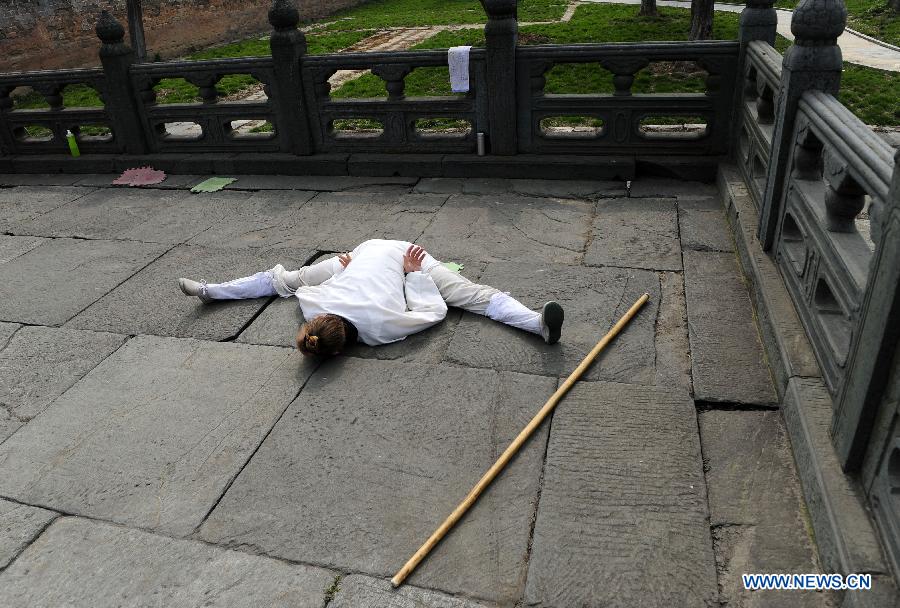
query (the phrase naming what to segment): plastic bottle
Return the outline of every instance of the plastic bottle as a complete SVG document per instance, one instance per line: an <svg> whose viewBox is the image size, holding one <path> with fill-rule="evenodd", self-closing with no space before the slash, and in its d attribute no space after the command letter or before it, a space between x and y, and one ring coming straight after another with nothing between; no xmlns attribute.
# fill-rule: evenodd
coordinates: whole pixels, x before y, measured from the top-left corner
<svg viewBox="0 0 900 608"><path fill-rule="evenodd" d="M71 154L74 157L80 157L80 152L75 135L73 134L71 130L67 130L66 136Z"/></svg>

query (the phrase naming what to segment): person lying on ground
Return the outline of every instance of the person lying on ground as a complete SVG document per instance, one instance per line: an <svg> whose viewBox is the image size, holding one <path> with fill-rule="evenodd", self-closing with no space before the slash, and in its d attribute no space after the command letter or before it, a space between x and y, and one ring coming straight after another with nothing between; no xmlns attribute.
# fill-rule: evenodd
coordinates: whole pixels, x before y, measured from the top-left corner
<svg viewBox="0 0 900 608"><path fill-rule="evenodd" d="M288 271L280 264L269 270L220 284L209 284L180 277L178 284L184 294L197 297L204 303L220 300L245 299L276 295L297 298L306 322L301 325L296 340L297 348L306 355L336 355L358 340L372 346L398 341L434 325L446 317L448 306L454 306L541 336L549 345L558 342L564 317L563 308L555 301L546 302L541 312L530 310L508 294L489 286L476 284L446 267L417 245L398 240L367 240L352 251L294 271Z"/></svg>

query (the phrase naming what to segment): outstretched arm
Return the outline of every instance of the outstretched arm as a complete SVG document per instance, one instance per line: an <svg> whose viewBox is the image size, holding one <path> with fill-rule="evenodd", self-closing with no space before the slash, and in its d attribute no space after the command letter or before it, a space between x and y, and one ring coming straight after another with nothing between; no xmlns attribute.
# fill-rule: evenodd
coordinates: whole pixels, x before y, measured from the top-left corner
<svg viewBox="0 0 900 608"><path fill-rule="evenodd" d="M447 306L434 281L427 273L422 272L422 263L427 254L424 249L416 245L411 245L407 250L403 260L405 276L405 292L408 310L414 312L433 313L442 319L446 315Z"/></svg>

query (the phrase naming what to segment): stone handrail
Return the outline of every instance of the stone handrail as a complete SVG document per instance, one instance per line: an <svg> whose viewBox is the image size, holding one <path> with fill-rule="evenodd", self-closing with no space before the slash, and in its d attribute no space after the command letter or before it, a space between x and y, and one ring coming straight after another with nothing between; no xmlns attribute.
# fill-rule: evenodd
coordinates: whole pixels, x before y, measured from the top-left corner
<svg viewBox="0 0 900 608"><path fill-rule="evenodd" d="M86 153L114 152L120 150L111 136L100 136L80 132L83 124L102 128L109 125L109 117L103 106L87 108L65 107L62 92L67 85L84 85L94 88L102 98L106 85L105 73L99 69L74 69L62 71L41 71L0 74L0 148L6 155L26 152L47 153L67 148L66 132L70 130L76 135L81 149ZM11 95L17 87L29 87L44 97L49 108L35 109L14 109L14 101ZM46 131L49 135L39 136L27 131L36 127Z"/></svg>
<svg viewBox="0 0 900 608"><path fill-rule="evenodd" d="M634 153L686 155L713 155L727 153L738 43L726 41L708 41L688 44L673 42L525 46L516 49L519 151L531 153ZM703 93L635 94L631 90L637 73L657 61L692 62L705 73ZM612 73L613 94L545 94L546 74L553 66L567 63L597 63ZM588 116L603 124L590 131L549 131L541 123L556 116ZM682 117L688 122L705 124L705 127L686 132L655 132L644 129L642 121L662 116L668 121Z"/></svg>

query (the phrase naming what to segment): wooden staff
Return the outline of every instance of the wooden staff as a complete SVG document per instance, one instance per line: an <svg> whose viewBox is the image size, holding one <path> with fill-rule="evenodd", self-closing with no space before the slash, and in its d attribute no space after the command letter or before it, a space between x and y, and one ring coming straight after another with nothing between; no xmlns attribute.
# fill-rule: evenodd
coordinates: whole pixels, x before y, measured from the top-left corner
<svg viewBox="0 0 900 608"><path fill-rule="evenodd" d="M539 426L599 354L636 314L649 298L649 294L644 293L596 345L506 449L503 453L472 489L465 498L391 580L393 586L398 587L446 534L463 516L485 489L510 461L524 443Z"/></svg>

